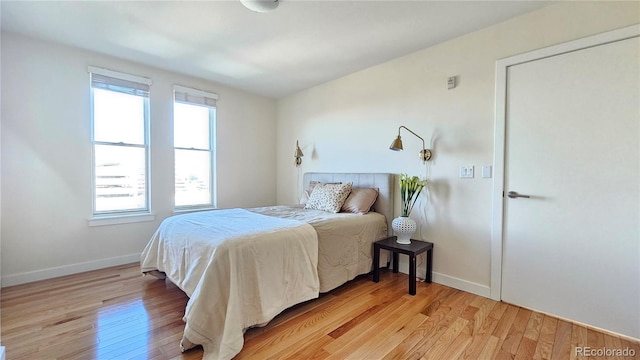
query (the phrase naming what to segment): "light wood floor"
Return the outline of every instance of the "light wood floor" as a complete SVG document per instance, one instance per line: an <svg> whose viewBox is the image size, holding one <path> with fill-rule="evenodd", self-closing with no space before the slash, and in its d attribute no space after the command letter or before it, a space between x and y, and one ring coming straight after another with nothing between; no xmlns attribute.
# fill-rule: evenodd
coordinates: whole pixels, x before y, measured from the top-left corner
<svg viewBox="0 0 640 360"><path fill-rule="evenodd" d="M640 360L640 344L612 336L545 315L436 284L418 283L416 296L407 295L407 275L382 270L380 283L373 283L368 275L361 277L319 298L294 307L280 314L267 327L250 329L245 335L245 346L236 359L525 359L566 359L583 358L576 354L576 347L619 349L633 349ZM197 348L182 354L178 348L184 326L182 319L187 297L171 283L141 276L137 264L118 267L1 289L2 343L6 347L8 360L29 359L202 359L202 348Z"/></svg>

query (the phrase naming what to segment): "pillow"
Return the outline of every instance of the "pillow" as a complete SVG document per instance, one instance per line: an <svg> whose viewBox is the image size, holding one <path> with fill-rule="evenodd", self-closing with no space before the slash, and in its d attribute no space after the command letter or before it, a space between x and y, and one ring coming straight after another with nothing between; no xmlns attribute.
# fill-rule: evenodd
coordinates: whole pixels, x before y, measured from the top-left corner
<svg viewBox="0 0 640 360"><path fill-rule="evenodd" d="M322 183L318 181L310 181L306 190L303 192L302 197L300 201L300 204L305 205L308 201L311 194L316 185ZM327 183L330 184L341 184L341 182L336 182L334 183Z"/></svg>
<svg viewBox="0 0 640 360"><path fill-rule="evenodd" d="M341 209L342 212L349 212L359 214L367 214L376 200L378 196L379 192L379 188L352 188L351 192L345 201Z"/></svg>
<svg viewBox="0 0 640 360"><path fill-rule="evenodd" d="M313 209L336 213L339 212L350 192L352 187L352 183L338 184L331 184L318 183L315 186L304 209Z"/></svg>

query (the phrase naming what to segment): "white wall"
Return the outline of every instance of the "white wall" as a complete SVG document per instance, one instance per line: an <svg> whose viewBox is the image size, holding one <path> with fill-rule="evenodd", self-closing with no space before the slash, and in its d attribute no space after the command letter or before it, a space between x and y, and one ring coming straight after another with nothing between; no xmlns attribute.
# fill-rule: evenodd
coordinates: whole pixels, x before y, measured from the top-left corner
<svg viewBox="0 0 640 360"><path fill-rule="evenodd" d="M276 104L275 100L246 93L213 83L77 49L34 40L13 34L2 33L1 83L2 87L1 179L2 191L2 253L1 266L3 286L116 264L137 261L139 254L161 221L173 212L172 85L180 84L219 94L217 120L218 207L271 205L276 202L275 189ZM151 199L156 221L130 224L90 227L87 220L91 217L91 159L89 81L88 65L106 68L151 78Z"/></svg>
<svg viewBox="0 0 640 360"><path fill-rule="evenodd" d="M640 2L564 2L540 10L397 59L287 97L278 101L278 203L296 203L299 190L297 184L298 170L291 164L295 141L299 140L305 156L300 171L383 172L419 174L424 171L417 157L421 142L408 133L403 133L405 152L398 153L388 150L399 125L405 125L426 139L435 153L429 167L429 201L411 215L423 225L418 237L434 243L434 281L486 296L490 295L490 264L492 179L480 178L480 167L493 164L494 124L495 63L498 59L640 22ZM475 179L459 179L458 170L461 165L474 165L477 171ZM458 76L458 88L446 90L447 76Z"/></svg>
<svg viewBox="0 0 640 360"><path fill-rule="evenodd" d="M2 225L2 207L0 206L0 283L1 285L2 271L1 261L2 257L2 231L1 233ZM0 115L0 169L2 168L2 118ZM5 355L4 354L4 347L0 347L0 360L4 360ZM0 204L2 200L2 176L0 176ZM0 95L0 114L2 113L2 100ZM2 60L0 55L0 68L1 70L2 64ZM0 70L0 83L1 83L1 79L2 75ZM1 343L1 333L0 336L0 345ZM0 322L0 330L1 328L1 319ZM0 312L0 320L1 318L1 310ZM1 92L1 86L0 89Z"/></svg>

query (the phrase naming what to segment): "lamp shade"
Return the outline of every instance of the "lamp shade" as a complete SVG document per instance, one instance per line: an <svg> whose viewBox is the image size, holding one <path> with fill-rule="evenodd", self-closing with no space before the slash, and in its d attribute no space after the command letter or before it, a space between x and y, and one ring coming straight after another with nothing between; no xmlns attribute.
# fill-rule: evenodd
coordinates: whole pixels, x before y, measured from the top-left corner
<svg viewBox="0 0 640 360"><path fill-rule="evenodd" d="M424 139L411 130L406 127L401 125L398 129L398 134L396 139L392 143L390 147L391 150L398 151L403 150L403 146L400 134L401 129L405 128L404 129L419 138L422 142L422 149L419 154L419 158L424 162L430 160L432 156L431 150L425 148L425 144Z"/></svg>
<svg viewBox="0 0 640 360"><path fill-rule="evenodd" d="M401 137L399 134L397 137L392 143L390 147L391 150L398 151L403 150L403 146L402 142Z"/></svg>
<svg viewBox="0 0 640 360"><path fill-rule="evenodd" d="M241 0L241 3L247 8L253 11L262 13L271 11L277 8L279 4L279 0Z"/></svg>

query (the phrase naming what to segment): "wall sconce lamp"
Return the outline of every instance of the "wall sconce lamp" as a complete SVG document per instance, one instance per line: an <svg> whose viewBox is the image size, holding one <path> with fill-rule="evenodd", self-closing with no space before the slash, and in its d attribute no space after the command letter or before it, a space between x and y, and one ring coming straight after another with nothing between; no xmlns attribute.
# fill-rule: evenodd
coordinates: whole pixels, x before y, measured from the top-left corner
<svg viewBox="0 0 640 360"><path fill-rule="evenodd" d="M296 168L300 166L302 162L302 158L304 155L299 146L299 144L297 140L296 143L296 149L294 155Z"/></svg>
<svg viewBox="0 0 640 360"><path fill-rule="evenodd" d="M430 160L432 156L431 150L427 149L425 145L424 139L411 130L404 126L400 126L398 129L398 134L396 139L391 143L390 149L395 151L399 151L403 150L402 140L401 139L400 132L401 128L403 128L422 140L423 145L422 149L419 154L419 158L424 162Z"/></svg>

